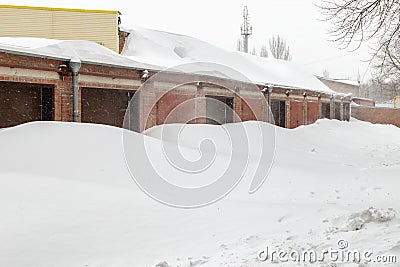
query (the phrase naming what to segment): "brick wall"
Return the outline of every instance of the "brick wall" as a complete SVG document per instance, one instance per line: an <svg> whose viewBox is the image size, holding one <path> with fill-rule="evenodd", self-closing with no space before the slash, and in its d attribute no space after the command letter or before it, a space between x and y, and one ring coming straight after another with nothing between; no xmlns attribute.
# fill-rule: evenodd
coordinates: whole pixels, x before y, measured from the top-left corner
<svg viewBox="0 0 400 267"><path fill-rule="evenodd" d="M400 109L389 108L373 107L368 107L360 106L358 107L352 107L351 109L351 113L352 117L353 117L360 120L379 124L392 124L397 126L400 127Z"/></svg>
<svg viewBox="0 0 400 267"><path fill-rule="evenodd" d="M119 30L118 34L119 38L119 53L121 53L125 45L126 40L130 33L128 32L123 31Z"/></svg>

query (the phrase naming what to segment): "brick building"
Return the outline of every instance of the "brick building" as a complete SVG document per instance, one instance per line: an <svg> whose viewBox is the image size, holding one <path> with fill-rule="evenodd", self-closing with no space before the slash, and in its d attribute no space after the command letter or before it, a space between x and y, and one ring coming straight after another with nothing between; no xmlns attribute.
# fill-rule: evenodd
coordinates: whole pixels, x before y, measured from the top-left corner
<svg viewBox="0 0 400 267"><path fill-rule="evenodd" d="M375 107L375 101L371 99L358 97L352 97L352 102L356 104L357 105L364 106Z"/></svg>
<svg viewBox="0 0 400 267"><path fill-rule="evenodd" d="M338 93L349 94L350 94L354 97L361 97L360 90L361 90L360 85L361 84L357 81L350 80L346 79L333 79L317 76L318 79L327 86L334 91Z"/></svg>
<svg viewBox="0 0 400 267"><path fill-rule="evenodd" d="M106 124L121 127L129 102L133 97L139 100L137 104L129 109L129 114L134 114L129 122L130 129L141 130L164 123L184 122L197 123L225 123L250 120L274 121L278 126L290 128L312 123L321 118L328 118L346 120L350 119L350 96L336 93L325 86L313 76L305 73L288 62L273 60L266 60L238 52L230 52L216 47L191 37L149 30L128 30L124 32L120 31L122 55L94 42L88 41L67 41L33 38L0 37L0 128L8 127L35 120L75 121ZM172 65L191 62L190 60L208 62L224 65L241 73L249 79L238 79L215 69L207 69L203 74L167 69ZM153 82L150 78L164 72L163 79ZM174 108L182 106L183 110L174 113ZM138 91L144 83L148 90ZM268 106L273 113L268 116ZM143 79L145 73L150 79ZM180 105L189 101L188 106ZM209 116L217 121L208 120ZM223 103L222 109L217 103ZM256 87L257 94L253 94Z"/></svg>
<svg viewBox="0 0 400 267"><path fill-rule="evenodd" d="M198 62L205 62L215 64L215 66L210 66L204 75L212 75L217 78L228 78L238 84L232 86L241 92L240 97L235 96L235 93L227 90L218 90L203 85L201 89L206 90L203 94L202 90L193 91L192 97L211 96L217 97L225 103L232 103L232 108L239 116L241 120L251 120L256 118L260 120L268 121L268 117L272 117L274 123L282 127L294 128L300 125L310 124L321 118L332 118L342 120L350 120L350 101L351 95L335 92L321 82L314 76L305 72L299 67L288 61L263 58L236 51L228 51L192 37L172 33L140 28L122 28L125 39L120 42L124 44L121 54L126 57L143 63L156 65L173 69L177 67ZM262 107L259 98L245 94L249 86L246 82L255 85L258 91L267 91L262 97L266 100L273 114L264 118L256 115L269 107ZM169 93L171 100L180 98L179 94ZM225 70L222 66L226 66L231 70ZM241 75L232 75L236 71ZM164 103L171 102L165 98ZM202 108L207 110L207 104ZM188 89L183 94L188 94ZM249 110L250 105L254 110Z"/></svg>
<svg viewBox="0 0 400 267"><path fill-rule="evenodd" d="M23 47L21 43L26 42L32 43L33 39L0 38L0 127L7 127L34 120L44 120L73 121L74 112L74 96L73 77L71 67L71 60L78 56L81 63L78 78L78 121L107 124L117 126L122 126L123 119L129 100L142 84L142 74L144 70L149 70L150 76L158 72L156 66L137 62L117 54L95 43L84 41L61 41L33 49ZM277 124L283 127L294 128L300 125L312 123L319 118L323 117L341 119L348 119L348 113L349 99L327 93L304 89L273 85L271 94L265 94L266 99L270 98L271 108ZM152 112L149 120L134 127L142 129L164 123L167 115L172 108L185 100L202 96L217 99L232 107L242 120L250 120L255 118L256 111L249 110L245 102L232 92L223 88L219 88L212 84L201 84L191 83L172 91L162 97ZM153 87L155 94L151 96L142 96L141 105L145 106L146 101L150 102L154 101L155 95L163 92L163 87L156 84ZM170 73L170 82L179 82L180 77L191 74ZM200 113L207 114L207 103L196 106ZM167 122L182 122L183 118L175 117ZM233 122L233 117L221 118L227 122ZM262 84L255 84L261 90L266 86ZM245 88L247 84L239 82L239 87ZM256 98L248 101L261 101ZM208 122L199 120L195 122L203 123ZM19 46L12 46L16 41ZM216 82L222 78L215 77ZM268 117L262 119L268 122Z"/></svg>

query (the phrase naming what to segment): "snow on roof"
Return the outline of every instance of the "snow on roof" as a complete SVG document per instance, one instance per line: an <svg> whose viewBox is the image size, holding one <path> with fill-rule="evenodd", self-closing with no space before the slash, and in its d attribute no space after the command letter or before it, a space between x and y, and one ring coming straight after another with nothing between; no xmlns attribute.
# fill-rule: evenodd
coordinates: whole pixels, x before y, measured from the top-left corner
<svg viewBox="0 0 400 267"><path fill-rule="evenodd" d="M130 32L124 48L122 54L136 61L168 68L187 63L198 62L207 62L214 63L226 66L241 73L252 82L259 84L271 84L277 86L305 89L328 93L335 93L312 75L304 71L291 62L267 58L263 58L236 51L229 51L192 37L159 31L135 27L128 29L124 29L124 31ZM208 70L207 74L219 77L231 77L228 73L221 74L220 70L215 70L210 73Z"/></svg>
<svg viewBox="0 0 400 267"><path fill-rule="evenodd" d="M0 50L69 60L78 59L83 62L96 64L158 70L175 67L186 63L205 62L217 64L214 69L208 70L205 74L217 77L248 81L259 84L269 84L277 86L311 90L328 93L335 93L315 77L290 62L286 61L259 57L236 51L229 51L192 37L159 31L140 28L126 30L131 33L128 38L122 55L94 42L83 40L57 40L40 38L16 37L0 37ZM226 69L217 65L229 67L242 75L234 74Z"/></svg>
<svg viewBox="0 0 400 267"><path fill-rule="evenodd" d="M36 55L55 58L68 59L78 59L83 62L90 63L118 66L137 68L155 68L155 66L151 66L146 64L140 63L120 55L117 53L101 45L94 42L83 40L59 40L40 38L16 37L0 37L0 50L28 54Z"/></svg>

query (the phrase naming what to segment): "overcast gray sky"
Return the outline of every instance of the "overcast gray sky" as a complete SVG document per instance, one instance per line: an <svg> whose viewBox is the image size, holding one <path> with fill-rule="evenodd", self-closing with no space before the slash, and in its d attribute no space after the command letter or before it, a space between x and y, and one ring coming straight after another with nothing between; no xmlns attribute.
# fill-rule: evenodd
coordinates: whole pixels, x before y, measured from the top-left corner
<svg viewBox="0 0 400 267"><path fill-rule="evenodd" d="M327 32L331 25L327 22L321 21L322 17L313 3L318 3L319 0L170 0L142 0L138 1L116 0L101 0L93 1L71 0L43 1L33 0L12 0L6 1L0 0L1 4L79 8L119 10L122 14L123 25L134 25L193 36L230 50L236 49L236 43L240 35L240 27L243 19L242 14L243 6L248 5L251 23L253 27L253 34L250 38L250 50L254 45L257 50L274 35L278 34L285 38L290 46L292 57L292 61L302 66L310 73L321 75L325 69L329 71L331 78L349 78L356 79L359 72L362 78L366 72L366 79L369 75L368 62L363 62L370 58L370 53L367 44L354 52L339 49L338 45L329 41L330 37Z"/></svg>

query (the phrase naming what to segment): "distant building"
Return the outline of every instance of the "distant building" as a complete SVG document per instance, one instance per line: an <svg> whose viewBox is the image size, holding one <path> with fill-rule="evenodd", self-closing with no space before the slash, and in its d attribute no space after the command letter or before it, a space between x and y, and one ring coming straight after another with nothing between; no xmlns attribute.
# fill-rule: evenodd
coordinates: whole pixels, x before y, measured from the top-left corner
<svg viewBox="0 0 400 267"><path fill-rule="evenodd" d="M352 99L352 103L355 103L357 105L362 106L375 107L375 101L371 99L358 97L353 97Z"/></svg>
<svg viewBox="0 0 400 267"><path fill-rule="evenodd" d="M347 79L334 79L317 76L317 78L327 86L334 91L338 93L348 94L352 94L353 97L360 97L360 82Z"/></svg>
<svg viewBox="0 0 400 267"><path fill-rule="evenodd" d="M119 15L118 11L57 8L24 6L0 5L0 37L32 37L53 39L66 40L87 40L95 42L104 46L114 51L119 52L119 42L118 29Z"/></svg>

